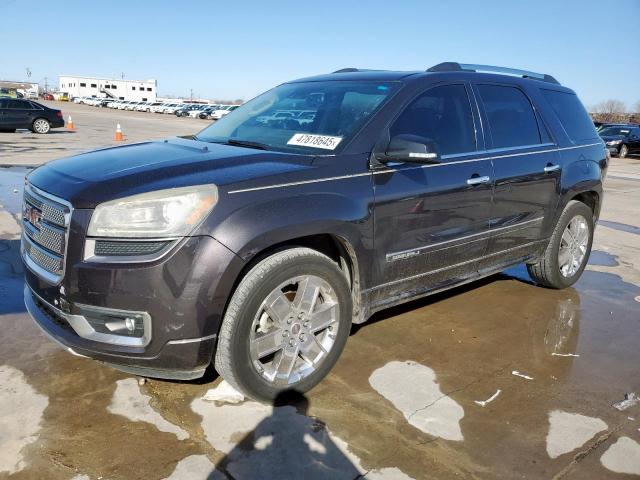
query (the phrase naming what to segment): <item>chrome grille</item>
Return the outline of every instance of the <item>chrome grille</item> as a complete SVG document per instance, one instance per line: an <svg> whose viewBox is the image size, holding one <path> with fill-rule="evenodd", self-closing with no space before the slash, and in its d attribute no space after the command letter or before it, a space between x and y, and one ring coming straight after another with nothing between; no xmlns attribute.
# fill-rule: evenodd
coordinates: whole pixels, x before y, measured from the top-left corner
<svg viewBox="0 0 640 480"><path fill-rule="evenodd" d="M52 283L56 284L60 282L64 275L65 257L71 210L70 203L39 190L28 184L25 188L23 206L23 217L22 224L23 228L22 245L23 258L28 267L39 276Z"/></svg>

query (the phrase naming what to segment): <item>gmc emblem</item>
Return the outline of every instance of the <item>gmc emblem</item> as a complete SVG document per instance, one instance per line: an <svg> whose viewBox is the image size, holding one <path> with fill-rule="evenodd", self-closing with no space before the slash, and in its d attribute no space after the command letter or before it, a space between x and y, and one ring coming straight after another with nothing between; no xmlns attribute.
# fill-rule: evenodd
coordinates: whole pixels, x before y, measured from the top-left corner
<svg viewBox="0 0 640 480"><path fill-rule="evenodd" d="M23 211L23 218L28 222L40 230L40 225L42 217L42 212L38 209L26 203L25 203Z"/></svg>

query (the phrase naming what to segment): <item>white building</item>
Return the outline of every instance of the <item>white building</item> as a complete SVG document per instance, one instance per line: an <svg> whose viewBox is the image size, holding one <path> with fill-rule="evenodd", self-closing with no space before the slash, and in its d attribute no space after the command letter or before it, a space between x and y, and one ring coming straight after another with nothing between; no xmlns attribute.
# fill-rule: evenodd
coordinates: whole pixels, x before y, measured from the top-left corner
<svg viewBox="0 0 640 480"><path fill-rule="evenodd" d="M85 77L61 75L59 78L59 91L68 93L70 97L107 97L117 99L133 101L155 101L157 92L157 81L152 79L144 81L139 80L117 79L112 79L96 77Z"/></svg>

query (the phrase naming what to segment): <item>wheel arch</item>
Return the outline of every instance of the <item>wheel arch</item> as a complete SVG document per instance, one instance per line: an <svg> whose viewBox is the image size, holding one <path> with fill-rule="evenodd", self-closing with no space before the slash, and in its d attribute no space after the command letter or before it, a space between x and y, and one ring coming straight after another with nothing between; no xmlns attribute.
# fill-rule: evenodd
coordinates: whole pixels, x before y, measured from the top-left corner
<svg viewBox="0 0 640 480"><path fill-rule="evenodd" d="M353 305L353 323L361 323L366 320L365 313L362 303L362 295L361 266L353 244L345 237L335 233L315 233L307 235L299 236L284 239L264 246L259 250L251 251L249 258L246 251L242 256L246 262L238 273L228 297L227 304L241 281L253 267L261 261L278 252L297 247L306 247L324 254L337 264L344 273L350 286Z"/></svg>

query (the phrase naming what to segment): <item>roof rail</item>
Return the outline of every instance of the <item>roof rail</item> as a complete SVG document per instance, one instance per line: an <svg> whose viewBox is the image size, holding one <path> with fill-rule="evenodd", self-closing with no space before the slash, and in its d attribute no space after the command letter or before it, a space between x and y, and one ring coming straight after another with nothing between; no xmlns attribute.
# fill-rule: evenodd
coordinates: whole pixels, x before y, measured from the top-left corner
<svg viewBox="0 0 640 480"><path fill-rule="evenodd" d="M427 72L467 71L474 72L496 73L535 79L557 84L560 84L553 76L529 71L502 67L486 65L472 64L462 64L455 62L444 62L427 69Z"/></svg>

